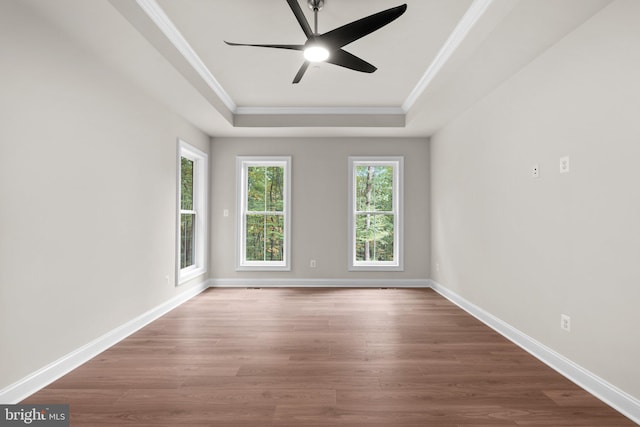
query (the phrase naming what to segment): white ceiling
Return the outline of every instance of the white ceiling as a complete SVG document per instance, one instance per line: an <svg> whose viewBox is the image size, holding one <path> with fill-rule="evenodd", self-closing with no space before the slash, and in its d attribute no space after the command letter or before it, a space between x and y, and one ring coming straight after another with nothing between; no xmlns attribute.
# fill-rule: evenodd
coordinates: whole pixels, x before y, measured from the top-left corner
<svg viewBox="0 0 640 427"><path fill-rule="evenodd" d="M397 20L377 31L348 45L345 49L377 66L378 70L374 74L359 73L326 62L310 68L299 85L293 85L291 81L303 62L301 52L247 47L229 47L222 40L249 43L283 43L304 44L306 38L286 1L233 1L233 8L224 7L230 0L187 1L159 0L159 4L237 105L245 107L304 107L313 106L336 107L400 107L468 8L472 0L408 0L408 11ZM325 32L373 13L401 4L403 0L371 0L365 1L327 0L324 7L319 13L319 32ZM298 0L312 26L313 16L305 0Z"/></svg>
<svg viewBox="0 0 640 427"><path fill-rule="evenodd" d="M611 0L407 0L407 13L388 25L344 48L378 67L374 74L365 74L324 63L310 68L300 83L294 86L291 82L303 60L299 51L226 46L222 40L244 43L304 43L305 37L285 0L25 0L39 13L85 49L161 102L213 136L428 136L473 104L607 4ZM319 15L319 31L324 32L379 11L402 4L402 0L328 0ZM299 0L308 20L313 23L312 13L304 0Z"/></svg>

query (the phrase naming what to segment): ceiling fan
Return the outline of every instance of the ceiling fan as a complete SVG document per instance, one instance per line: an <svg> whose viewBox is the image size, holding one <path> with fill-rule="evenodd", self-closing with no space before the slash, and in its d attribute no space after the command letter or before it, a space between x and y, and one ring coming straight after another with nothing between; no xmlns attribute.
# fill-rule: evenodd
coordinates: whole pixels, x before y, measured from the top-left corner
<svg viewBox="0 0 640 427"><path fill-rule="evenodd" d="M301 45L289 44L252 44L225 42L229 46L247 46L294 50L303 51L305 60L293 80L293 84L299 83L311 62L326 62L357 71L368 73L373 73L378 68L341 48L346 45L379 29L401 16L407 10L407 5L405 4L382 11L352 22L322 34L318 34L318 13L324 5L325 0L307 0L309 6L314 12L314 28L313 31L303 12L297 0L286 0L307 38L306 43Z"/></svg>

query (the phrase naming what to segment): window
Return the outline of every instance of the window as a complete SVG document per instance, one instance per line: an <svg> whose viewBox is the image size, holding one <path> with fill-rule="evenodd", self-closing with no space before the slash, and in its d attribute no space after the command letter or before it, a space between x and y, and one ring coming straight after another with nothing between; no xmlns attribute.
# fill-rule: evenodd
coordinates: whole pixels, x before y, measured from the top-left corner
<svg viewBox="0 0 640 427"><path fill-rule="evenodd" d="M178 140L178 210L177 283L180 284L206 272L206 225L207 219L206 210L207 178L207 154L190 145L183 141Z"/></svg>
<svg viewBox="0 0 640 427"><path fill-rule="evenodd" d="M403 157L349 157L349 245L350 249L349 270L403 270L402 253L402 197Z"/></svg>
<svg viewBox="0 0 640 427"><path fill-rule="evenodd" d="M290 270L290 240L289 236L290 222L290 157L243 157L237 157L238 189L239 236L238 241L237 270Z"/></svg>

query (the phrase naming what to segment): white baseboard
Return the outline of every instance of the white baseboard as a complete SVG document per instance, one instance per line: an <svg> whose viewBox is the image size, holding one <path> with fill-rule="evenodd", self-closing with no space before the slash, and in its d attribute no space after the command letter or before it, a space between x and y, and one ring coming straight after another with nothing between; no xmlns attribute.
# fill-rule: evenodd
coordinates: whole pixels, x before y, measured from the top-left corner
<svg viewBox="0 0 640 427"><path fill-rule="evenodd" d="M13 384L8 386L0 391L0 404L14 404L19 402L76 368L140 329L208 288L208 281L197 285L154 308L81 347L73 351Z"/></svg>
<svg viewBox="0 0 640 427"><path fill-rule="evenodd" d="M350 278L342 279L259 279L245 279L231 278L229 279L210 279L209 283L211 287L235 287L239 288L252 287L276 288L281 287L324 287L347 288L378 288L382 287L399 288L426 288L430 287L430 281L427 279L354 279Z"/></svg>
<svg viewBox="0 0 640 427"><path fill-rule="evenodd" d="M558 353L484 310L463 298L454 292L430 279L430 287L440 294L520 347L587 391L635 422L640 424L640 401Z"/></svg>

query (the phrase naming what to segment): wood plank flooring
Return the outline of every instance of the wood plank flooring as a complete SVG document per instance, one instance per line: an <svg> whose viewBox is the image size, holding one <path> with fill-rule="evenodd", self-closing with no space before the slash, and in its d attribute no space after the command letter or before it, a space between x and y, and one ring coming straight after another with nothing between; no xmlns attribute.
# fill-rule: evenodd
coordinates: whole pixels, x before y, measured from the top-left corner
<svg viewBox="0 0 640 427"><path fill-rule="evenodd" d="M636 425L429 289L209 289L29 398L24 403L70 403L71 426L133 425L142 426L435 426L439 427L560 426L614 427Z"/></svg>

